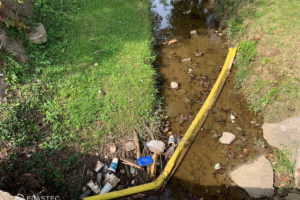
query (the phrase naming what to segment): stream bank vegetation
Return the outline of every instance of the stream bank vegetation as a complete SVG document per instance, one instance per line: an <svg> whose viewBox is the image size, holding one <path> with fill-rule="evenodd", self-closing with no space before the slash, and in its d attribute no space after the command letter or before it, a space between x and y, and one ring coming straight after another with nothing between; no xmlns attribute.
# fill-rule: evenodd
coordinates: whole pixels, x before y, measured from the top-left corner
<svg viewBox="0 0 300 200"><path fill-rule="evenodd" d="M27 17L18 16L19 23L12 23L12 17L4 20L1 25L10 37L20 38L29 58L26 63L19 63L14 60L14 55L10 52L4 53L1 48L0 60L3 64L2 68L7 86L5 100L0 105L0 141L1 145L0 162L0 189L9 191L13 194L17 194L16 188L23 194L30 192L22 186L26 178L22 175L29 172L52 194L58 194L69 199L73 199L81 193L81 188L87 179L85 171L92 168L101 154L100 150L106 142L115 143L118 148L121 142L127 138L131 138L133 128L138 131L142 144L148 136L141 120L145 120L154 133L158 132L162 115L159 109L161 102L157 96L156 73L151 64L155 57L152 51L152 46L150 4L146 1L133 0L128 2L115 0L106 1L65 0L61 1L37 0L32 3L34 15ZM41 22L46 29L48 41L41 45L32 44L26 40L27 27ZM28 1L18 1L18 3L27 5Z"/></svg>
<svg viewBox="0 0 300 200"><path fill-rule="evenodd" d="M258 0L250 1L246 0L240 1L235 1L227 0L225 1L215 0L213 6L216 13L216 18L221 20L221 25L226 28L223 32L227 35L229 45L237 45L238 49L236 60L236 66L238 70L234 87L237 88L242 87L245 93L250 109L256 112L262 112L264 116L265 121L272 123L281 121L289 117L293 117L298 115L300 110L299 89L300 76L297 70L300 63L298 47L295 45L299 43L299 38L297 35L300 29L300 25L297 21L297 8L299 8L298 1L293 0L291 1L286 0L280 1Z"/></svg>
<svg viewBox="0 0 300 200"><path fill-rule="evenodd" d="M298 1L294 0L273 1L269 0L245 0L239 1L225 0L212 0L211 3L215 13L215 18L221 20L221 25L224 29L223 34L227 36L229 46L237 46L238 49L235 64L238 70L235 76L235 80L233 86L235 89L242 88L246 97L249 109L263 116L265 122L272 123L279 122L287 118L298 116L300 109L299 87L300 76L298 68L300 64L300 51L298 50L299 38L297 34L300 30L300 26L297 16L300 5ZM274 152L266 156L269 160L273 161L272 166L276 173L275 186L279 188L278 193L287 192L289 188L294 186L292 179L294 171L294 163L290 161L291 151L294 151L293 147L286 147L281 150L274 150ZM281 180L284 184L278 184Z"/></svg>

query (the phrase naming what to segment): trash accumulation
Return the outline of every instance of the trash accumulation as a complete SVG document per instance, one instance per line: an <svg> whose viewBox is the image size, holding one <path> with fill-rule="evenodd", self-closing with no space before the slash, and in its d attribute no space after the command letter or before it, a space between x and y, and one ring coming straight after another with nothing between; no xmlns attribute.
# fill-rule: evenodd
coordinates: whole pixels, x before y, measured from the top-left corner
<svg viewBox="0 0 300 200"><path fill-rule="evenodd" d="M90 178L83 187L80 200L89 196L98 195L110 192L124 189L151 182L155 180L162 171L175 150L177 145L181 140L180 136L169 131L168 125L169 126L168 118L166 115L164 126L161 127L161 132L166 134L161 134L155 138L153 134L144 121L144 125L151 136L151 140L149 140L144 144L140 146L141 142L138 137L138 134L134 131L134 139L129 139L122 142L121 145L107 144L106 152L104 158L100 158L95 164L94 172L90 169L85 169Z"/></svg>

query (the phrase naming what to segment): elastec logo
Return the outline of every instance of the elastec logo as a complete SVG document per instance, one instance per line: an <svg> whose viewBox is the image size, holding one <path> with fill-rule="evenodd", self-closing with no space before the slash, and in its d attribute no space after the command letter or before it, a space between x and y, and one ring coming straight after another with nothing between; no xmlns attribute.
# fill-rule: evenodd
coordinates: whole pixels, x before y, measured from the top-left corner
<svg viewBox="0 0 300 200"><path fill-rule="evenodd" d="M20 197L27 200L58 200L60 199L59 196L36 196L38 197L31 196L27 196L27 198L23 197L25 196L21 194L18 194L17 197Z"/></svg>

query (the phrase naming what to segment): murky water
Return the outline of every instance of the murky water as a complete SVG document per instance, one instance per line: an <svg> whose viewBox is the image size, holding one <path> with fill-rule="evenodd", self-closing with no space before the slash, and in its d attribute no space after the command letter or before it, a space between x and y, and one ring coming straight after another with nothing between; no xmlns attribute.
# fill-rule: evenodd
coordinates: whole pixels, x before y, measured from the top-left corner
<svg viewBox="0 0 300 200"><path fill-rule="evenodd" d="M193 118L201 108L220 72L218 67L224 64L228 51L224 43L225 41L218 33L218 23L213 20L213 15L209 1L198 1L152 0L152 9L154 16L154 30L158 43L156 50L158 54L156 64L158 72L162 75L163 83L160 95L164 98L164 106L171 125L170 131L177 134L183 135L188 128ZM198 199L202 198L207 199L244 199L248 196L242 189L234 185L226 173L241 164L251 162L256 155L261 154L262 150L261 146L262 132L261 126L263 122L262 118L251 113L245 106L241 90L232 90L233 75L228 79L217 101L212 109L201 130L198 134L178 169L168 183L162 195L152 198L159 199ZM223 145L219 143L219 136L224 132L233 132L237 137L231 145ZM179 89L170 89L170 83L176 81L179 85ZM190 38L190 33L193 29L197 31L198 37ZM164 43L173 39L178 39L177 43L169 45ZM218 162L225 168L218 170L213 169ZM230 118L231 114L236 116L235 123ZM192 61L184 62L180 61L190 57ZM202 53L202 57L196 57L195 53ZM234 66L231 73L235 74ZM183 117L188 118L184 123ZM211 63L216 66L207 65Z"/></svg>

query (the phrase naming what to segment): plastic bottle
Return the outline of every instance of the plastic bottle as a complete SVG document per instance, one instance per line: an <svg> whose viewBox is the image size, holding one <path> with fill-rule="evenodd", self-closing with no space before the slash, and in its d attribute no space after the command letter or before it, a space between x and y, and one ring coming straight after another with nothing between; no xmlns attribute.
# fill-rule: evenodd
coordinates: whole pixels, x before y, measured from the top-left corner
<svg viewBox="0 0 300 200"><path fill-rule="evenodd" d="M175 146L174 136L172 135L171 134L168 141L168 145L171 146Z"/></svg>
<svg viewBox="0 0 300 200"><path fill-rule="evenodd" d="M114 172L115 174L116 170L118 163L118 158L114 158L111 163L108 169L110 171Z"/></svg>
<svg viewBox="0 0 300 200"><path fill-rule="evenodd" d="M111 175L107 175L106 180L107 181L101 191L100 194L103 194L109 192L112 188L116 186L120 180L120 179L115 176L114 174L109 174Z"/></svg>
<svg viewBox="0 0 300 200"><path fill-rule="evenodd" d="M82 199L87 197L91 195L92 193L93 192L89 189L86 189L80 196L80 198L79 196L80 200L82 200Z"/></svg>
<svg viewBox="0 0 300 200"><path fill-rule="evenodd" d="M98 172L100 173L97 173L96 181L99 186L101 186L102 180L102 173Z"/></svg>
<svg viewBox="0 0 300 200"><path fill-rule="evenodd" d="M97 172L105 165L99 161L97 161L97 164L94 170Z"/></svg>
<svg viewBox="0 0 300 200"><path fill-rule="evenodd" d="M103 174L109 173L108 172L108 165L106 161L103 168Z"/></svg>
<svg viewBox="0 0 300 200"><path fill-rule="evenodd" d="M99 194L100 193L100 189L97 184L95 184L92 180L86 184L90 187L89 188L96 194Z"/></svg>

